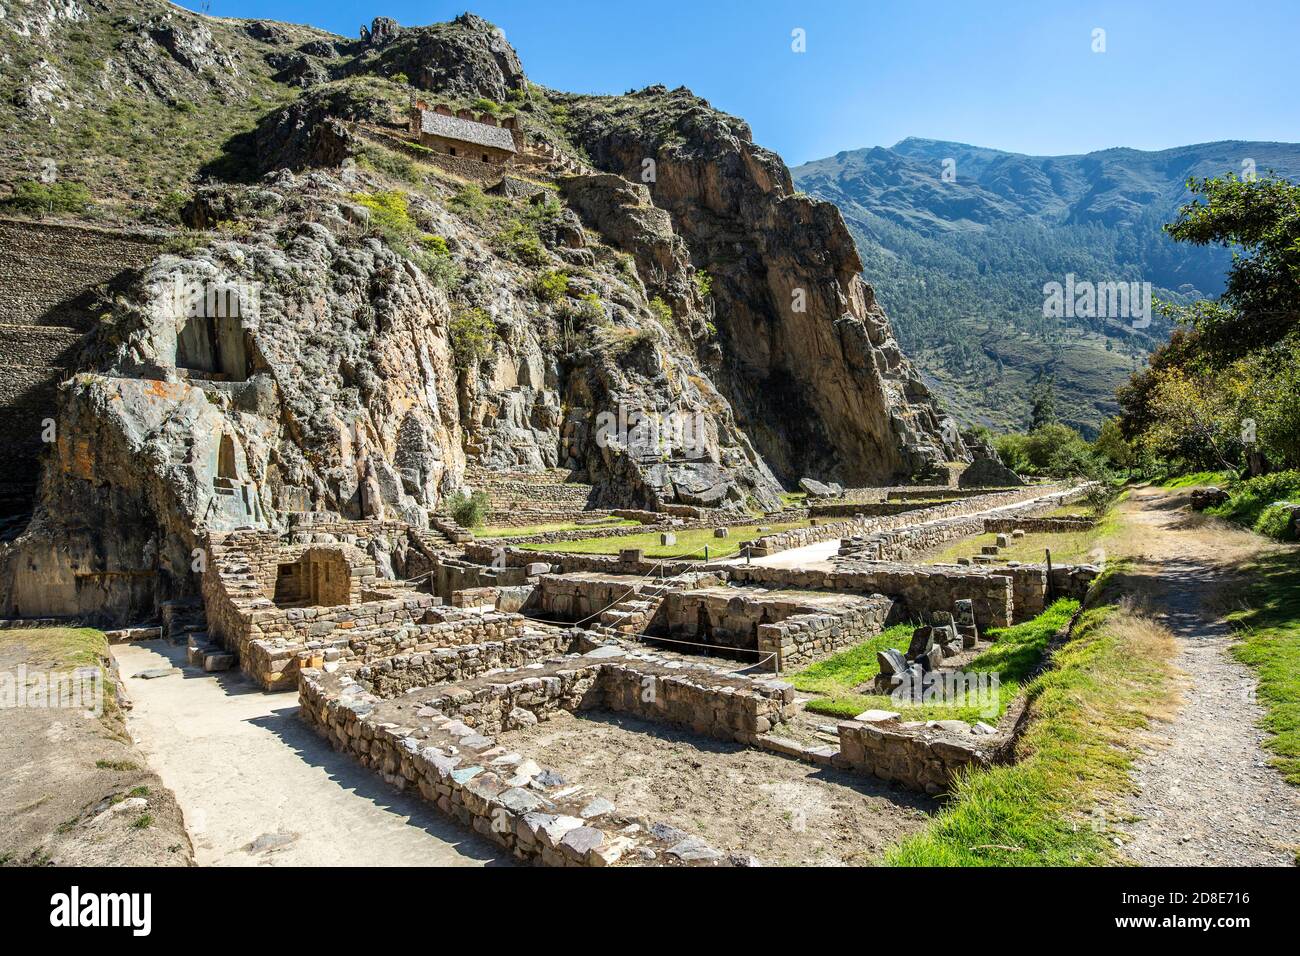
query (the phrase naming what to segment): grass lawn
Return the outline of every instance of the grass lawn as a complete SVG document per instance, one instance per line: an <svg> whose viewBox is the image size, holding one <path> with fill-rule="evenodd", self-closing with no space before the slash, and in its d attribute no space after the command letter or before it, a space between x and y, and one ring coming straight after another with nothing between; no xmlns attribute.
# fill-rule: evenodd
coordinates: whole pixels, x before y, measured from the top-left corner
<svg viewBox="0 0 1300 956"><path fill-rule="evenodd" d="M1025 563L1044 563L1046 549L1051 549L1053 564L1089 563L1089 557L1099 546L1100 539L1114 531L1116 520L1113 511L1092 528L1073 532L1045 533L1028 533L1019 539L1011 538L1010 546L999 551L998 558ZM937 556L927 559L928 563L954 563L958 557L971 557L981 552L982 546L996 544L996 534L984 534L956 541Z"/></svg>
<svg viewBox="0 0 1300 956"><path fill-rule="evenodd" d="M519 536L554 532L639 526L641 522L631 519L612 517L597 521L580 523L575 522L543 524L517 527L493 526L472 529L476 538L494 538Z"/></svg>
<svg viewBox="0 0 1300 956"><path fill-rule="evenodd" d="M1020 762L968 773L958 781L950 802L926 830L905 840L887 854L885 864L903 866L1060 866L1112 864L1117 860L1102 817L1087 817L1092 808L1118 798L1132 788L1128 770L1140 752L1142 731L1157 717L1168 715L1177 700L1172 678L1173 639L1160 625L1112 602L1084 612L1072 641L1056 653L1053 668L1030 682L1027 691L1034 718L1017 746ZM1102 592L1114 602L1123 591L1117 585Z"/></svg>
<svg viewBox="0 0 1300 956"><path fill-rule="evenodd" d="M976 657L964 670L974 672L997 672L1000 676L997 712L981 702L957 707L946 705L899 706L887 695L866 695L853 692L853 688L873 679L879 673L876 652L887 647L906 650L914 627L909 624L895 625L874 638L795 673L783 676L799 690L824 696L806 703L805 710L838 718L851 718L868 709L897 710L906 720L951 719L995 721L1020 692L1024 681L1039 662L1048 642L1078 608L1078 601L1061 599L1034 619L1008 628L991 630L989 634L998 638L997 643Z"/></svg>
<svg viewBox="0 0 1300 956"><path fill-rule="evenodd" d="M1300 554L1293 550L1266 556L1246 569L1254 581L1245 594L1248 609L1231 614L1229 619L1242 635L1242 641L1233 648L1234 655L1257 672L1259 682L1257 692L1259 702L1267 711L1260 725L1273 735L1264 744L1275 755L1272 761L1289 783L1300 786Z"/></svg>
<svg viewBox="0 0 1300 956"><path fill-rule="evenodd" d="M728 557L738 553L741 542L759 537L758 524L730 527L729 538L714 538L712 528L704 528L675 531L677 544L667 546L661 545L658 531L642 534L546 543L525 543L517 546L528 550L596 554L617 554L621 549L640 548L649 558L703 558L704 548L709 547L709 559ZM771 533L807 526L807 521L760 525L771 529Z"/></svg>
<svg viewBox="0 0 1300 956"><path fill-rule="evenodd" d="M1236 479L1235 472L1226 471L1205 471L1173 476L1165 476L1161 478L1152 480L1150 484L1155 487L1171 489L1177 489L1215 485L1222 486Z"/></svg>
<svg viewBox="0 0 1300 956"><path fill-rule="evenodd" d="M0 631L0 639L7 645L21 644L25 650L26 664L64 673L83 667L94 667L100 670L104 691L104 712L106 716L116 709L115 687L109 679L106 664L109 657L109 647L107 639L102 631L90 628L41 627L37 628L11 629Z"/></svg>

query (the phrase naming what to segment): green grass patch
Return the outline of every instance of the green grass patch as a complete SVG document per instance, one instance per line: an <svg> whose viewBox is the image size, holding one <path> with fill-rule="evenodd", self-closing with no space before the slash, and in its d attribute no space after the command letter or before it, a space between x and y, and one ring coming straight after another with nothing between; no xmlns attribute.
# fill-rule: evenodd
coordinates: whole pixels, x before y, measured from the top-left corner
<svg viewBox="0 0 1300 956"><path fill-rule="evenodd" d="M759 525L730 526L728 538L714 538L712 528L691 529L675 531L677 542L672 545L660 545L660 532L559 542L522 543L519 547L527 550L593 554L615 554L624 549L641 548L647 558L703 558L706 546L710 560L732 556L738 553L742 542L760 537ZM807 521L761 525L771 530L765 533L774 533L807 526Z"/></svg>
<svg viewBox="0 0 1300 956"><path fill-rule="evenodd" d="M1045 533L1028 533L1020 538L1012 538L1008 547L1001 549L997 557L1010 561L1025 563L1045 563L1046 550L1050 548L1053 564L1068 564L1089 563L1091 554L1097 549L1102 538L1113 533L1117 526L1118 519L1114 511L1110 511L1093 527L1078 531ZM958 557L971 557L981 553L982 546L996 544L997 534L989 533L959 540L932 559L928 559L930 563L954 563Z"/></svg>
<svg viewBox="0 0 1300 956"><path fill-rule="evenodd" d="M563 522L514 527L504 526L491 526L475 530L475 536L479 538L498 538L557 532L640 526L641 522L631 519L611 517L596 521L579 523L575 522Z"/></svg>
<svg viewBox="0 0 1300 956"><path fill-rule="evenodd" d="M1149 483L1155 487L1174 489L1209 486L1222 486L1236 480L1236 473L1226 470L1219 471L1204 471L1179 475L1170 475L1154 479Z"/></svg>
<svg viewBox="0 0 1300 956"><path fill-rule="evenodd" d="M1275 539L1284 540L1289 536L1289 517L1285 509L1273 507L1276 502L1285 501L1300 502L1300 471L1290 470L1260 476L1236 483L1229 487L1231 498L1222 505L1207 509L1206 513L1232 521Z"/></svg>
<svg viewBox="0 0 1300 956"><path fill-rule="evenodd" d="M957 781L951 801L926 830L903 841L885 856L888 866L1051 866L1096 865L1117 862L1103 815L1088 816L1097 807L1120 797L1131 788L1129 770L1141 747L1139 734L1155 717L1167 714L1175 701L1170 660L1174 651L1172 638L1155 624L1113 604L1087 610L1076 627L1074 639L1055 654L1053 668L1033 680L1026 689L1034 717L1018 745L1019 763L970 772Z"/></svg>
<svg viewBox="0 0 1300 956"><path fill-rule="evenodd" d="M137 764L132 761L124 760L113 760L101 759L96 761L95 766L99 769L104 769L122 772L133 772L141 769Z"/></svg>
<svg viewBox="0 0 1300 956"><path fill-rule="evenodd" d="M93 628L48 627L38 628L10 629L4 632L4 640L9 643L20 643L26 648L29 665L43 666L53 671L70 671L85 667L98 667L104 692L104 717L111 717L117 715L117 707L114 684L109 678L106 666L109 656L109 645L104 632Z"/></svg>
<svg viewBox="0 0 1300 956"><path fill-rule="evenodd" d="M805 710L847 720L868 709L897 710L906 720L959 719L971 722L996 720L1020 693L1027 678L1042 659L1047 644L1078 609L1078 601L1061 599L1032 620L1007 628L990 630L987 636L997 638L996 643L973 659L964 669L973 672L997 672L999 676L997 713L981 702L960 706L933 704L900 707L889 695L855 693L853 689L875 678L880 671L875 653L888 647L906 651L913 629L911 624L895 625L870 640L785 677L797 690L824 695L807 703Z"/></svg>
<svg viewBox="0 0 1300 956"><path fill-rule="evenodd" d="M1294 550L1263 557L1245 569L1254 581L1244 592L1248 609L1230 614L1229 619L1243 639L1233 647L1234 656L1255 670L1258 676L1257 696L1266 713L1260 725L1272 735L1264 745L1274 755L1272 761L1289 783L1300 786L1300 559Z"/></svg>

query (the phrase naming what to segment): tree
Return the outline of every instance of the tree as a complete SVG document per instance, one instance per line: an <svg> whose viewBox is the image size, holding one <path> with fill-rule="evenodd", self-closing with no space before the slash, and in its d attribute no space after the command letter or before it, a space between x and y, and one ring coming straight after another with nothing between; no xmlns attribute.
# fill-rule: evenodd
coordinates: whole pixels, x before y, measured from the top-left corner
<svg viewBox="0 0 1300 956"><path fill-rule="evenodd" d="M1108 418L1103 424L1092 446L1093 453L1108 462L1114 467L1131 471L1135 458L1133 447L1125 438L1119 422L1116 418Z"/></svg>
<svg viewBox="0 0 1300 956"><path fill-rule="evenodd" d="M1275 344L1300 328L1300 187L1274 176L1244 182L1231 173L1220 179L1188 180L1188 188L1197 198L1181 208L1178 219L1164 228L1175 241L1199 245L1219 244L1235 250L1221 300L1216 303L1202 301L1184 310L1167 306L1163 310L1200 332L1200 349L1219 358L1233 359Z"/></svg>
<svg viewBox="0 0 1300 956"><path fill-rule="evenodd" d="M1034 384L1030 399L1031 407L1031 431L1036 431L1057 421L1054 376L1043 376L1041 374Z"/></svg>

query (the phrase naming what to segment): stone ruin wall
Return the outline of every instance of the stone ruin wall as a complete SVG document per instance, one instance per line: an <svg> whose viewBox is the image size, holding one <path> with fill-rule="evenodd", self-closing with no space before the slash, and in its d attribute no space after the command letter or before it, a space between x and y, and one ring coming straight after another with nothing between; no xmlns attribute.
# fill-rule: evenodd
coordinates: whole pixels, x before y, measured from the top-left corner
<svg viewBox="0 0 1300 956"><path fill-rule="evenodd" d="M417 688L472 679L488 671L518 668L543 659L588 650L594 645L581 630L569 631L550 630L481 643L439 647L370 660L351 673L365 689L381 697L392 698Z"/></svg>
<svg viewBox="0 0 1300 956"><path fill-rule="evenodd" d="M1013 619L1013 595L1010 577L983 570L880 564L870 564L860 568L825 571L749 566L736 566L729 571L732 582L761 586L849 592L887 596L901 602L894 616L927 617L934 611L951 611L956 600L972 599L978 627L1006 627Z"/></svg>
<svg viewBox="0 0 1300 956"><path fill-rule="evenodd" d="M97 288L117 283L152 260L159 252L159 235L143 231L114 230L50 222L0 219L0 437L8 451L0 465L0 502L15 508L29 507L38 475L42 420L56 417L57 385L71 375L82 341L96 321L91 312Z"/></svg>
<svg viewBox="0 0 1300 956"><path fill-rule="evenodd" d="M855 645L879 634L884 628L893 611L894 603L885 597L866 604L856 606L842 613L828 612L813 612L792 616L782 621L758 625L757 646L760 669L780 672L805 666L847 647Z"/></svg>
<svg viewBox="0 0 1300 956"><path fill-rule="evenodd" d="M1028 533L1066 533L1092 529L1097 523L1095 519L1083 516L1073 517L1025 517L1015 518L985 518L983 529L983 533L1010 533L1016 530L1022 530Z"/></svg>
<svg viewBox="0 0 1300 956"><path fill-rule="evenodd" d="M985 512L999 504L995 502L984 506L978 498L956 503L957 515L943 520L923 517L929 511L913 513L918 523L884 528L869 534L858 534L843 539L840 555L882 561L905 561L916 555L932 551L950 542L986 533L989 521L1008 522L1014 527L1020 527L1036 512L1053 509L1082 495L1083 489L1072 490L1035 498L1020 504L999 507L997 519L988 517Z"/></svg>
<svg viewBox="0 0 1300 956"><path fill-rule="evenodd" d="M520 636L526 626L521 615L443 608L437 595L403 590L388 596L376 589L375 563L349 544L284 543L276 533L236 532L211 542L202 588L210 635L238 657L241 669L264 689L292 689L300 666L317 661L373 660L401 652ZM272 599L278 566L292 562L314 550L339 551L347 555L354 583L346 603L333 606L278 607ZM355 530L361 523L347 523Z"/></svg>
<svg viewBox="0 0 1300 956"><path fill-rule="evenodd" d="M863 536L935 521L971 515L1025 501L1026 509L1056 507L1076 492L1038 488L1025 488L999 493L985 494L899 514L848 520L799 528L761 537L753 541L749 553L757 558L839 537Z"/></svg>

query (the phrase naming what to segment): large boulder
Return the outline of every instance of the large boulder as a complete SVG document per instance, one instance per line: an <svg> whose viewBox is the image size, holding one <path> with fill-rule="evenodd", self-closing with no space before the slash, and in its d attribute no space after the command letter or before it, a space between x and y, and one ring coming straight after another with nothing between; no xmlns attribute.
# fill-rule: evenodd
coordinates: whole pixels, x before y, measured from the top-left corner
<svg viewBox="0 0 1300 956"><path fill-rule="evenodd" d="M799 487L811 498L837 498L843 495L843 487L837 483L825 483L806 477L799 480Z"/></svg>
<svg viewBox="0 0 1300 956"><path fill-rule="evenodd" d="M1022 486L1026 483L1019 475L999 462L986 458L978 458L963 471L957 482L960 488L992 487L1013 487Z"/></svg>

